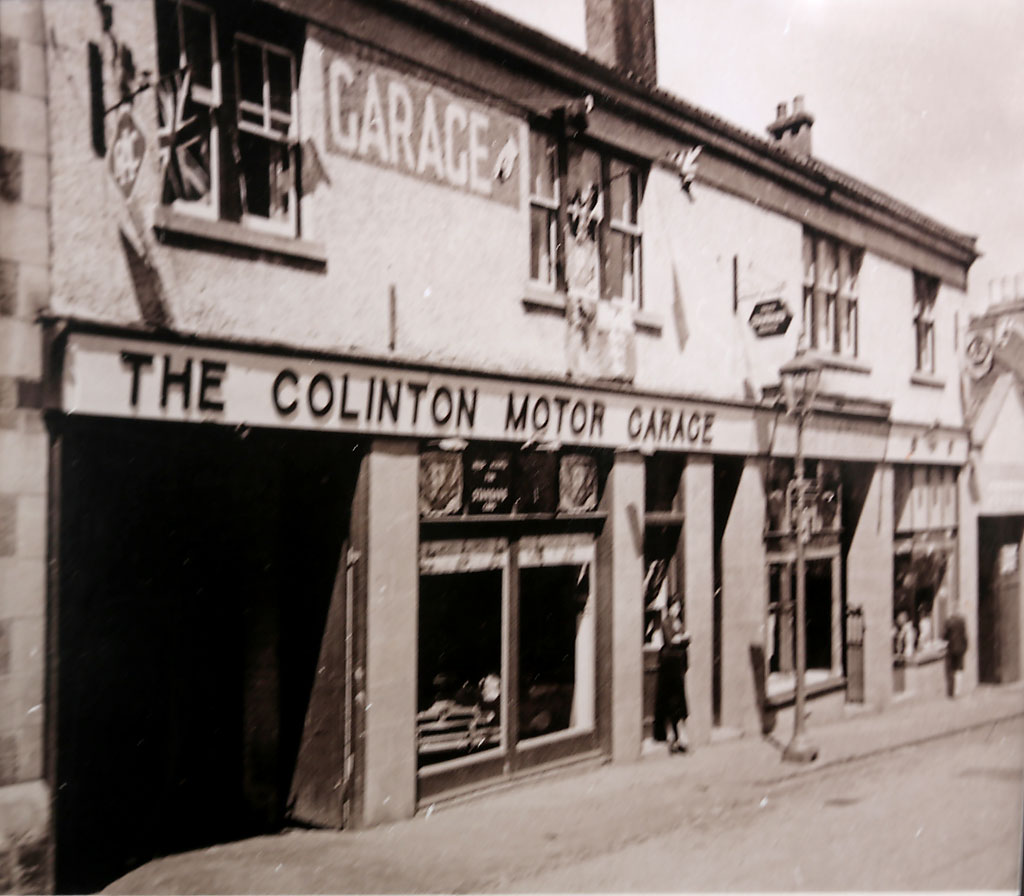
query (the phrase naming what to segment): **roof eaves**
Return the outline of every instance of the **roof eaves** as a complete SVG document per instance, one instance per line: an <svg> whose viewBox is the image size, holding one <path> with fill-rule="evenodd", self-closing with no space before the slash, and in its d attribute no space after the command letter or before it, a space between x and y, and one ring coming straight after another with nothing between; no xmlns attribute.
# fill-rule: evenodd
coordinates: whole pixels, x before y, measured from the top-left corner
<svg viewBox="0 0 1024 896"><path fill-rule="evenodd" d="M622 70L607 65L562 42L474 0L376 0L379 6L389 5L426 18L481 45L496 49L554 77L569 89L601 93L640 117L654 118L658 125L697 139L711 139L718 151L739 157L746 165L771 162L769 173L789 172L806 186L807 179L815 183L817 194L838 190L948 244L959 261L969 265L979 256L976 246L977 238L949 227L876 188L813 157L800 156L660 87L649 87ZM276 5L311 14L318 8L330 7L330 0L269 0ZM655 107L663 114L651 115Z"/></svg>

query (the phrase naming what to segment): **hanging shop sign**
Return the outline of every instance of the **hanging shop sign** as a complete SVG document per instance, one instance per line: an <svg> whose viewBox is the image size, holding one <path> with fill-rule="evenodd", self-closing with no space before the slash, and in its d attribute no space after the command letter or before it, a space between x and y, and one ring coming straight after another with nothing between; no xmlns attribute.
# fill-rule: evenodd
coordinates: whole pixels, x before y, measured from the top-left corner
<svg viewBox="0 0 1024 896"><path fill-rule="evenodd" d="M753 308L749 319L749 323L755 334L760 338L784 334L788 329L793 317L791 312L783 300L777 298L759 302Z"/></svg>
<svg viewBox="0 0 1024 896"><path fill-rule="evenodd" d="M481 376L180 344L116 335L74 332L67 334L60 405L68 413L124 418L346 432L351 434L476 439L537 444L748 454L757 451L757 430L751 408ZM494 489L504 488L499 470L481 469L482 480L470 484L484 503L505 501ZM448 501L443 471L438 469L431 512L442 513ZM545 506L555 499L539 490L534 501Z"/></svg>
<svg viewBox="0 0 1024 896"><path fill-rule="evenodd" d="M366 58L368 50L325 34L322 56L325 106L325 146L328 153L350 157L421 179L514 206L520 204L521 126L516 119L439 87Z"/></svg>

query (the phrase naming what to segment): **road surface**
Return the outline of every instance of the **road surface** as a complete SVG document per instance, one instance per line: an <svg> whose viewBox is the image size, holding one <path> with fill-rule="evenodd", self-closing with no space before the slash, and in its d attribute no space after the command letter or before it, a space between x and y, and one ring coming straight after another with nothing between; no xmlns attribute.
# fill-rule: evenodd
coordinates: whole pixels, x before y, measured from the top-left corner
<svg viewBox="0 0 1024 896"><path fill-rule="evenodd" d="M655 891L894 890L1001 889L1019 892L1024 784L1024 720L1018 718L761 787L750 785L746 801L733 792L730 807L702 806L699 812L666 818L666 832L610 852L500 883L501 890L517 892L592 892Z"/></svg>

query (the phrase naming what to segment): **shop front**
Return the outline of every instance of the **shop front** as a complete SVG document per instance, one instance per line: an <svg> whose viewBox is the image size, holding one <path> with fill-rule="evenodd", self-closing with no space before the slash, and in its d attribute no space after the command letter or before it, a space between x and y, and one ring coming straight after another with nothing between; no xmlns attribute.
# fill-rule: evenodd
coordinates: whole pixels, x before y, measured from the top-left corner
<svg viewBox="0 0 1024 896"><path fill-rule="evenodd" d="M645 726L645 657L656 656L656 625L671 593L700 608L689 624L709 629L696 650L709 659L712 551L686 545L682 508L690 456L698 516L711 520L711 442L750 450L753 410L677 399L205 341L172 340L72 321L52 330L49 399L57 478L53 508L60 521L54 647L63 660L53 686L60 876L73 889L100 884L152 855L300 822L335 827L404 818L419 805L565 763L638 757ZM120 819L141 815L141 804L160 803L158 830L127 823L117 839L99 835L89 819L98 804ZM703 669L697 707L709 700L709 674Z"/></svg>
<svg viewBox="0 0 1024 896"><path fill-rule="evenodd" d="M425 448L420 455L420 518L416 743L419 801L456 792L484 780L518 775L544 764L599 752L598 680L605 674L597 662L599 630L608 625L598 592L596 540L606 521L598 506L611 459L609 454L485 443Z"/></svg>
<svg viewBox="0 0 1024 896"><path fill-rule="evenodd" d="M945 667L946 645L943 635L946 620L959 609L958 590L958 510L956 469L949 467L922 465L896 467L894 488L895 510L893 612L893 693L935 696L945 693Z"/></svg>

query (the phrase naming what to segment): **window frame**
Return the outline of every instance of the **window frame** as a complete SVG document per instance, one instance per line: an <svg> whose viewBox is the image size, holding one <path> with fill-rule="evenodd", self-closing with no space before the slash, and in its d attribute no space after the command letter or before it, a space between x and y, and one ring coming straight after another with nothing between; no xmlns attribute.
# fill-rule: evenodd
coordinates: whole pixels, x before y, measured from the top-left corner
<svg viewBox="0 0 1024 896"><path fill-rule="evenodd" d="M821 351L839 357L857 358L859 353L859 273L863 258L863 250L826 235L805 229L803 235L802 253L803 273L803 328L801 339L806 348Z"/></svg>
<svg viewBox="0 0 1024 896"><path fill-rule="evenodd" d="M237 173L242 210L241 223L255 229L297 237L298 216L297 211L298 194L297 177L299 118L295 53L287 48L242 31L235 31L232 44L235 81L235 123L239 136L243 133L283 146L290 163L290 185L287 192L288 210L284 220L247 212L245 206L244 172L241 165ZM287 133L283 136L272 127L274 117L280 119L284 117L283 113L275 113L271 99L271 85L268 61L268 51L288 59L290 111L287 116ZM263 80L261 107L242 98L242 87L238 48L240 43L260 48ZM245 109L264 114L264 125L260 127L243 119L242 114ZM237 153L241 157L240 146Z"/></svg>
<svg viewBox="0 0 1024 896"><path fill-rule="evenodd" d="M529 199L530 213L530 283L542 289L556 291L559 287L559 241L561 194L562 190L559 168L559 153L557 141L551 133L530 128L530 195ZM546 218L547 254L549 276L543 279L534 276L533 269L535 256L533 220L535 211L539 211ZM534 149L543 142L546 156L550 157L552 165L551 177L552 195L548 196L536 191L539 170L534 167L539 155Z"/></svg>
<svg viewBox="0 0 1024 896"><path fill-rule="evenodd" d="M935 375L937 366L935 328L934 317L938 294L938 280L915 270L914 275L914 295L913 318L915 342L915 373Z"/></svg>
<svg viewBox="0 0 1024 896"><path fill-rule="evenodd" d="M292 17L281 17L271 34L271 26L246 27L252 17L237 17L231 7L213 0L158 0L157 5L169 11L158 15L158 28L174 29L174 49L160 55L161 78L170 75L165 66L189 66L185 20L189 10L201 13L210 24L210 85L197 84L190 78L189 101L210 111L209 201L173 197L167 200L167 180L162 181L158 218L168 221L180 213L181 226L189 229L188 218L211 222L204 228L221 228L236 233L243 242L246 234L282 241L281 246L302 241L301 208L302 191L299 152L300 135L299 68L299 32L291 30ZM267 181L274 196L274 158L287 160L287 186L277 192L288 212L277 216L249 211L246 200L246 172L259 171L241 149L245 139L264 141L269 147ZM241 46L259 49L261 103L243 99L240 56ZM278 70L271 63L271 53L288 61L288 112L274 107L271 90ZM262 33L279 37L270 41ZM275 155L273 146L282 147ZM259 124L253 116L262 116Z"/></svg>
<svg viewBox="0 0 1024 896"><path fill-rule="evenodd" d="M567 247L568 208L570 201L568 185L572 177L569 167L570 149L578 150L581 157L591 152L597 157L600 174L596 243L598 262L597 299L630 307L635 312L643 311L642 206L646 172L641 162L613 152L591 141L570 138L542 125L530 124L529 249L528 283L534 288L555 293L568 294ZM612 180L623 175L630 178L635 222L613 217L611 205ZM535 261L540 257L535 240L534 215L541 212L548 217L547 236L551 275L550 280L534 276ZM624 259L629 258L629 268L632 272L631 296L616 295L623 285L614 286L609 278L613 237L620 237L624 255L619 266L624 273L627 269ZM539 144L550 148L554 155L552 196L546 196L536 191L538 173L536 151ZM614 167L623 169L613 174Z"/></svg>

